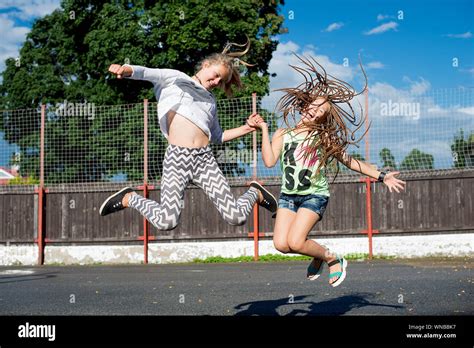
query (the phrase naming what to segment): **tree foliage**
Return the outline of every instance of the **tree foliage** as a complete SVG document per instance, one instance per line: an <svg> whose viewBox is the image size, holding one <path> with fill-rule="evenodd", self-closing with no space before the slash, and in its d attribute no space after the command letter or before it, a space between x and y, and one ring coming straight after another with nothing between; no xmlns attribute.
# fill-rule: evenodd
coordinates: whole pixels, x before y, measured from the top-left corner
<svg viewBox="0 0 474 348"><path fill-rule="evenodd" d="M382 165L383 168L389 170L396 170L397 168L395 158L392 154L390 150L388 148L384 148L379 152L380 159L383 164Z"/></svg>
<svg viewBox="0 0 474 348"><path fill-rule="evenodd" d="M100 106L139 103L145 98L154 100L152 85L146 81L118 80L106 72L111 63L141 65L151 67L172 68L193 75L199 62L209 54L221 51L227 42L243 43L249 36L252 50L243 58L256 66L246 68L242 72L243 90L236 92L235 97L248 96L253 92L262 95L268 93L269 81L268 65L278 42L272 38L279 33L284 18L278 14L280 2L265 0L239 0L217 1L195 0L182 1L166 0L154 1L138 0L134 1L62 0L60 8L50 14L36 20L20 51L20 60L7 59L0 91L0 105L3 110L38 108L40 104L46 104L50 114L57 114L48 118L46 168L48 182L77 182L102 180L123 172L129 180L141 179L140 166L131 166L123 163L124 154L137 156L129 161L138 161L143 152L143 139L138 135L143 127L141 106L127 106L126 111L99 109L93 117L74 115L58 116L57 112L63 103L86 103ZM39 122L37 118L28 122L6 116L4 111L0 128L5 134L5 139L19 147L21 155L16 160L22 174L37 175L37 159L27 153L38 153ZM155 142L151 143L150 158L159 163L158 153L162 153L165 142L161 140L157 122L150 122L150 135ZM249 113L237 112L219 113L221 124L240 126ZM160 164L155 164L154 172L161 173ZM237 175L234 167L225 171ZM222 93L216 92L218 99L224 97Z"/></svg>
<svg viewBox="0 0 474 348"><path fill-rule="evenodd" d="M454 135L453 141L451 145L451 149L453 157L453 167L457 168L474 167L474 133L471 133L469 137L465 139L464 136L464 130L460 128L459 133Z"/></svg>
<svg viewBox="0 0 474 348"><path fill-rule="evenodd" d="M400 165L400 170L425 170L434 169L434 159L432 155L423 152L415 148L404 158Z"/></svg>

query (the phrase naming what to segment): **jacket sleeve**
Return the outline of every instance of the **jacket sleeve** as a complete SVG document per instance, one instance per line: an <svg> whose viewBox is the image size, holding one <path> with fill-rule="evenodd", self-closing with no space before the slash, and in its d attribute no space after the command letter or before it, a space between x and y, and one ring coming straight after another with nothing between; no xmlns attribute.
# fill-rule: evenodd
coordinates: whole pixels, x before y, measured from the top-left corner
<svg viewBox="0 0 474 348"><path fill-rule="evenodd" d="M210 128L211 137L210 140L213 143L218 144L222 144L223 142L223 131L219 123L219 121L217 115L214 116L213 122Z"/></svg>
<svg viewBox="0 0 474 348"><path fill-rule="evenodd" d="M124 66L128 66L132 68L132 75L126 78L137 80L143 80L151 82L155 85L163 85L161 86L167 85L171 83L179 76L179 72L175 70L170 69L150 68L144 67L142 66L125 64Z"/></svg>

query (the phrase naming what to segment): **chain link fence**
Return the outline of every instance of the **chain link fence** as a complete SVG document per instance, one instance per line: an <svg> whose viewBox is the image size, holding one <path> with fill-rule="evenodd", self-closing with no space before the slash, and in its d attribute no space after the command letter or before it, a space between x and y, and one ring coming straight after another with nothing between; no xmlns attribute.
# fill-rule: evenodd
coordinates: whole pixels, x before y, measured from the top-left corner
<svg viewBox="0 0 474 348"><path fill-rule="evenodd" d="M160 131L157 118L157 103L149 102L145 114L145 103L108 106L65 101L54 105L46 105L44 132L44 185L51 191L104 191L121 184L132 186L142 185L144 178L144 119L148 121L147 163L148 183L159 185L162 169L162 162L167 143ZM370 127L368 135L360 143L359 147L351 146L346 150L355 157L374 164L379 168L402 171L404 177L422 177L469 170L474 168L474 89L455 89L435 90L421 94L414 92L403 94L375 88L368 93L368 101L362 94L357 100L362 106L367 105ZM0 192L33 192L34 187L39 184L41 168L40 157L41 109L25 109L21 110L3 110L0 126ZM279 163L273 168L265 168L261 156L261 133L256 136L257 157L254 152L254 138L251 134L220 145L211 145L221 169L231 184L246 182L255 175L267 182L279 183L281 179ZM276 109L277 101L275 97L259 97L254 100L250 97L218 101L218 116L223 130L241 126L252 112L254 102L258 111L268 123L271 132L284 125ZM340 165L336 181L356 181L361 176ZM336 167L334 163L327 167L330 176L335 173Z"/></svg>

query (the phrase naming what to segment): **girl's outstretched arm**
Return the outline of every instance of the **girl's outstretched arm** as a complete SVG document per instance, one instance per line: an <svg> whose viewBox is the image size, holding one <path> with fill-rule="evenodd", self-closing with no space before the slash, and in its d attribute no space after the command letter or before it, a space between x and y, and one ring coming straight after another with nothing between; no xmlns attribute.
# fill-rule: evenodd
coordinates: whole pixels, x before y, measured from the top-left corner
<svg viewBox="0 0 474 348"><path fill-rule="evenodd" d="M271 144L270 142L268 126L264 121L258 123L257 127L262 130L262 158L265 166L269 168L274 166L278 160L280 156L283 145L283 129L277 129L273 136Z"/></svg>
<svg viewBox="0 0 474 348"><path fill-rule="evenodd" d="M246 124L240 127L235 128L226 130L223 133L222 141L224 142L232 140L245 135L252 132L256 130L256 126L258 121L263 121L263 120L259 114L255 113L251 114L247 120Z"/></svg>
<svg viewBox="0 0 474 348"><path fill-rule="evenodd" d="M142 80L151 82L155 85L167 85L173 82L182 73L178 71L170 69L148 68L143 66L124 64L125 65L113 64L109 67L108 71L117 76L118 79L127 78L138 80Z"/></svg>
<svg viewBox="0 0 474 348"><path fill-rule="evenodd" d="M398 193L402 190L404 190L406 182L402 181L395 177L401 173L399 172L391 172L386 174L381 172L374 168L370 165L364 162L355 159L346 153L344 153L338 160L346 166L352 170L368 176L377 180L381 179L386 186L388 187L390 192L393 190Z"/></svg>

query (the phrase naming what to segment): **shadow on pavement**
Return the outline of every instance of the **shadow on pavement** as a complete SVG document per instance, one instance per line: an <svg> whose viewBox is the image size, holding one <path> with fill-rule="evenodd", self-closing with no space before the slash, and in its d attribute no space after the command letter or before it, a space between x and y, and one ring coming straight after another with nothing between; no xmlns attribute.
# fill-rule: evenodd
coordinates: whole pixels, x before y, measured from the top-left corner
<svg viewBox="0 0 474 348"><path fill-rule="evenodd" d="M354 309L371 306L392 308L393 309L400 309L405 307L398 305L389 305L378 303L368 301L373 295L369 293L357 293L355 294L347 295L321 302L317 302L307 301L306 299L315 295L303 295L293 297L294 303L290 303L288 297L280 299L249 302L240 304L233 308L241 310L234 315L239 316L249 316L253 315L276 316L282 315L276 310L280 307L288 305L289 306L307 304L309 308L305 309L298 308L291 311L287 316L306 315L310 315L314 316L321 315L342 315Z"/></svg>
<svg viewBox="0 0 474 348"><path fill-rule="evenodd" d="M54 272L50 272L46 273L25 274L15 275L0 275L0 284L11 283L30 281L45 279L51 278L55 278L56 276Z"/></svg>

